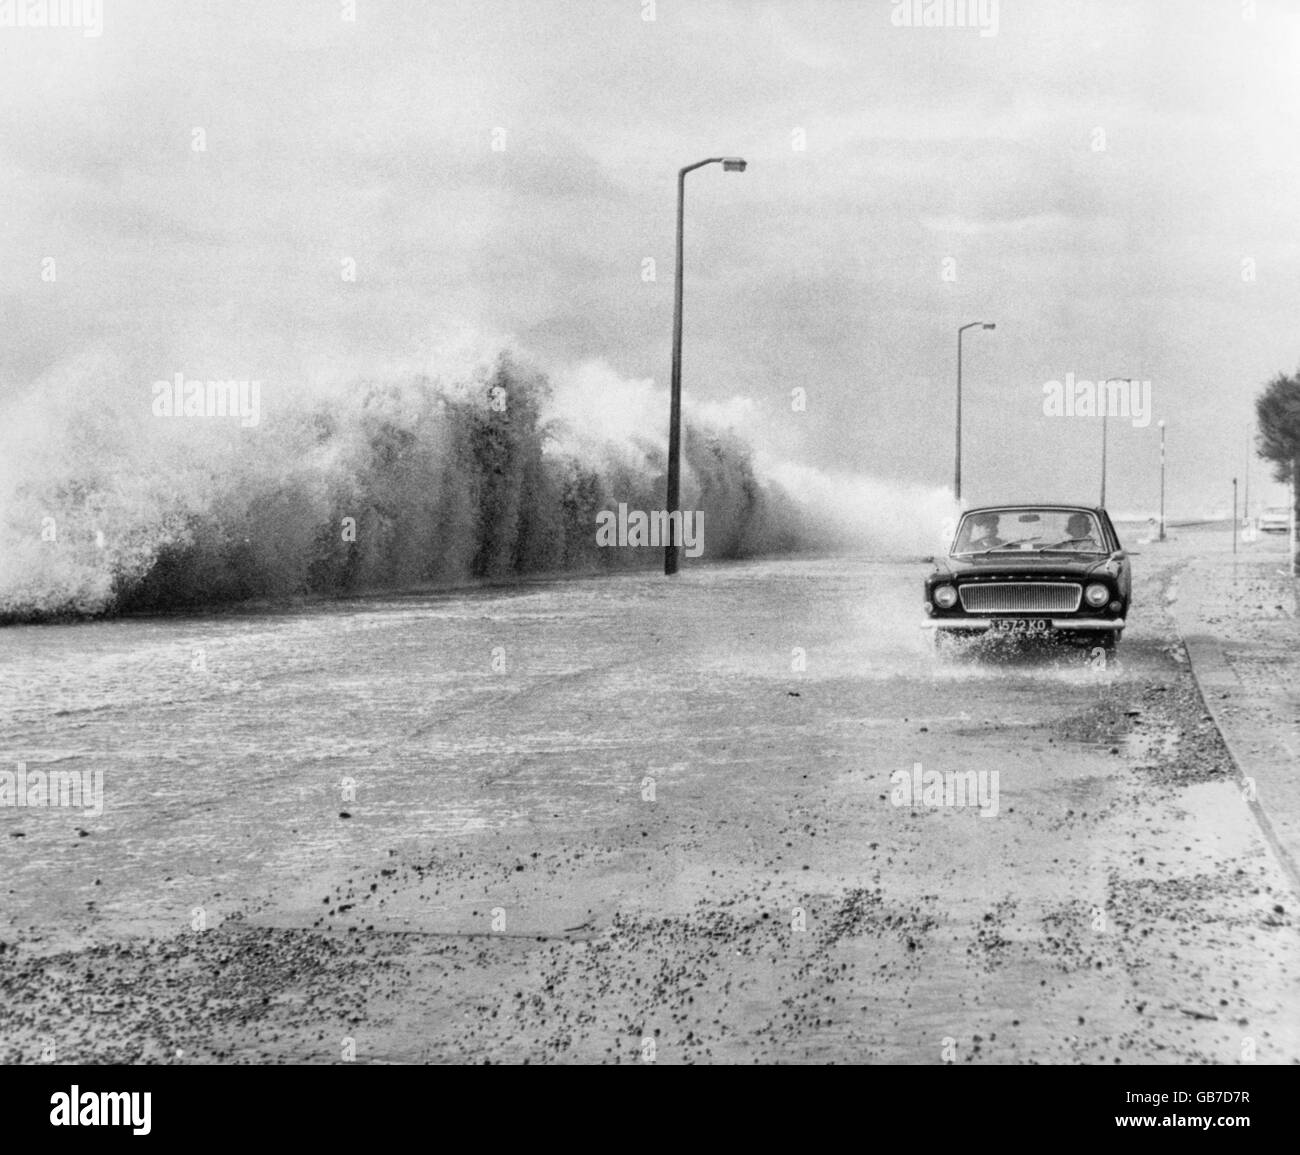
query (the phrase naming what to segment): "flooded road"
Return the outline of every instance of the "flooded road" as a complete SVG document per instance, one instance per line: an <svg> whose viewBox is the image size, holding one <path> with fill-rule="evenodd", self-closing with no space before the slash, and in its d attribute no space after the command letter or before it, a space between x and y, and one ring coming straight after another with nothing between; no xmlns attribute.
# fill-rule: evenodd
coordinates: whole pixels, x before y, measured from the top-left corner
<svg viewBox="0 0 1300 1155"><path fill-rule="evenodd" d="M674 582L649 574L266 611L0 630L0 760L7 769L103 771L104 811L0 807L5 1058L32 1062L47 1044L71 1061L341 1061L413 1061L554 1061L1229 1062L1297 1060L1294 901L1240 799L1233 769L1192 685L1163 601L1180 559L1174 548L1139 568L1133 624L1110 665L1081 650L1021 650L994 643L939 657L918 625L921 564L843 557L688 568ZM954 795L953 774L982 792Z"/></svg>

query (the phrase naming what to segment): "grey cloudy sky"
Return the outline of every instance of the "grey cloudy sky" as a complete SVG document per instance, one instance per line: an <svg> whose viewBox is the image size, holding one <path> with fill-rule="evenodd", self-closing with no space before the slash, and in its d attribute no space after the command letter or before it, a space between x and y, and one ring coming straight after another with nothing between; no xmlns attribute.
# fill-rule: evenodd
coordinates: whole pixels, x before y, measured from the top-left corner
<svg viewBox="0 0 1300 1155"><path fill-rule="evenodd" d="M936 485L951 481L956 326L992 319L998 331L967 334L966 498L1095 495L1099 422L1043 416L1045 381L1132 375L1151 380L1155 416L1169 422L1171 512L1223 502L1244 466L1252 397L1273 373L1300 365L1299 164L1300 14L1279 3L1001 0L995 36L960 27L896 27L890 0L810 0L800 3L657 0L590 0L358 3L351 22L337 2L104 2L102 33L0 26L0 325L0 391L21 394L91 350L112 349L124 394L148 400L150 383L175 373L290 379L437 368L438 351L463 336L509 338L558 375L594 359L622 378L668 380L676 168L707 155L740 154L751 162L743 176L707 168L689 177L685 388L705 401L746 398L751 432L772 453L819 468ZM1117 509L1155 508L1158 430L1112 420L1110 504ZM791 388L807 389L806 411L790 411ZM356 260L356 283L341 279L342 258ZM53 256L58 280L40 279Z"/></svg>

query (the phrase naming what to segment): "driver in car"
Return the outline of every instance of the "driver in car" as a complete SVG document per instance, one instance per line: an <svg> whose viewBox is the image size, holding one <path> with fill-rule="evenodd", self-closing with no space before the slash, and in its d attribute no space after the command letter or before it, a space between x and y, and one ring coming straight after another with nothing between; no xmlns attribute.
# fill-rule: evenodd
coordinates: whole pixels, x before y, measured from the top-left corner
<svg viewBox="0 0 1300 1155"><path fill-rule="evenodd" d="M1071 515L1067 522L1067 544L1078 551L1100 551L1100 544L1094 535L1094 527L1092 518L1088 515L1080 512Z"/></svg>

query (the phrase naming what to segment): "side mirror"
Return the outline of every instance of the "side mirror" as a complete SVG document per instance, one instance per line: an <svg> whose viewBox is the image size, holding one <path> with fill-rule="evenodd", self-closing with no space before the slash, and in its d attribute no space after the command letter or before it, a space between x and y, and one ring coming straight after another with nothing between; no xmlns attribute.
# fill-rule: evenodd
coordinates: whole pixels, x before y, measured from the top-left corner
<svg viewBox="0 0 1300 1155"><path fill-rule="evenodd" d="M1110 554L1109 560L1118 562L1126 559L1129 555L1125 550L1121 549L1115 551Z"/></svg>
<svg viewBox="0 0 1300 1155"><path fill-rule="evenodd" d="M935 564L935 557L932 555L925 555L920 560L921 562L927 564Z"/></svg>

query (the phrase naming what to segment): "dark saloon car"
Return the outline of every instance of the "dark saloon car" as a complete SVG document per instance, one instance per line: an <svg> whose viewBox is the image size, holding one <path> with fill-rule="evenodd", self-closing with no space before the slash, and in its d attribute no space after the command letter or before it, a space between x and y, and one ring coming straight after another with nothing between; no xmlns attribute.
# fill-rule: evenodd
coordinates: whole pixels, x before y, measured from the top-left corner
<svg viewBox="0 0 1300 1155"><path fill-rule="evenodd" d="M1114 648L1125 628L1131 593L1131 565L1105 509L1098 507L1024 504L976 508L963 513L946 556L935 559L935 569L924 582L925 627L935 631L936 643L959 633L1000 633L1041 636Z"/></svg>

